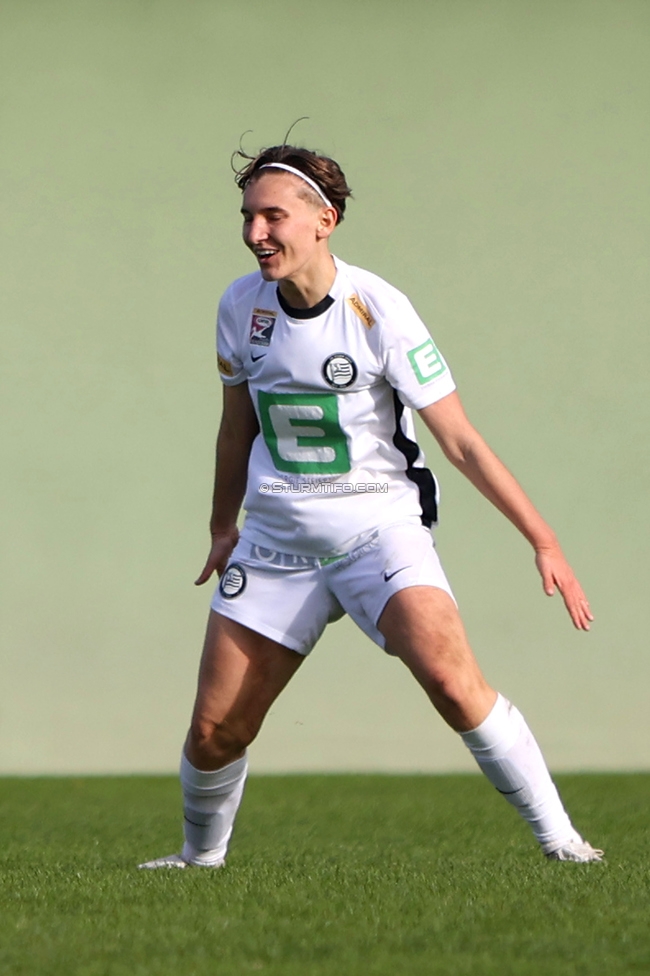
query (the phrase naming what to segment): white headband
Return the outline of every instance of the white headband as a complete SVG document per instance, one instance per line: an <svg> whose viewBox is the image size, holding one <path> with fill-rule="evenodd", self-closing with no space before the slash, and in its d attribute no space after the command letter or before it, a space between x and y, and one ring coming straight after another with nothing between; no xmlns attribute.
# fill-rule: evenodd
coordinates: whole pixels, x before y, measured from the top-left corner
<svg viewBox="0 0 650 976"><path fill-rule="evenodd" d="M266 168L276 168L284 170L297 176L310 185L316 192L327 206L336 209L315 181L298 169L286 164L278 162L278 163L273 162L260 167L260 170Z"/></svg>

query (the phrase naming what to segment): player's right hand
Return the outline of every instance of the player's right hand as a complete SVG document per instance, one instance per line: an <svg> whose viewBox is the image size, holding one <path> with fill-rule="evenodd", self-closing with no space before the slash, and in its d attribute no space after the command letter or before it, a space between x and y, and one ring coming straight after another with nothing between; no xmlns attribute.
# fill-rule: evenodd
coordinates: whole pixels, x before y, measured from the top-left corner
<svg viewBox="0 0 650 976"><path fill-rule="evenodd" d="M213 533L211 549L204 567L199 576L195 581L195 585L201 585L209 579L215 571L220 577L226 567L229 558L239 538L239 531L235 525L233 528L223 532Z"/></svg>

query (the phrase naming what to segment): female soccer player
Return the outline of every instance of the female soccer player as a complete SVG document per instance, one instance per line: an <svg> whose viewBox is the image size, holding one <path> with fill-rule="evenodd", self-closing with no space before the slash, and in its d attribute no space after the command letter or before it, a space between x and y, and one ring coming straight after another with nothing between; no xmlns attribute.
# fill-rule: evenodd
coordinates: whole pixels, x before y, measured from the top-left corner
<svg viewBox="0 0 650 976"><path fill-rule="evenodd" d="M220 575L208 624L194 712L181 763L186 838L181 852L140 865L145 868L223 865L248 766L245 753L272 704L317 641L326 624L346 613L382 648L404 661L446 722L460 735L489 780L529 823L544 855L555 860L598 861L603 857L575 831L551 779L538 746L519 711L487 684L469 646L452 592L440 564L429 529L437 521L437 485L415 440L411 410L417 410L449 460L507 517L532 545L546 594L559 590L575 627L587 631L592 617L588 603L552 532L513 477L466 418L446 362L406 297L376 276L332 257L328 240L344 214L350 191L338 163L314 152L282 144L249 158L236 179L243 193L243 237L260 269L232 283L221 300L218 318L218 365L224 385L223 414L218 438L210 553L197 583L205 583L215 571ZM243 502L247 514L240 534L235 523Z"/></svg>

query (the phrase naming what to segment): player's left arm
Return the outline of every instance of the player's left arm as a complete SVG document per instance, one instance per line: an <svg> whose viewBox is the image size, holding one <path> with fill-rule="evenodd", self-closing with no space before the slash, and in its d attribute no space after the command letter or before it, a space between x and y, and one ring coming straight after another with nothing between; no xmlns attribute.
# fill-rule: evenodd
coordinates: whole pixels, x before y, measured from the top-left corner
<svg viewBox="0 0 650 976"><path fill-rule="evenodd" d="M564 555L554 532L541 516L514 477L494 453L466 416L458 394L454 392L418 411L424 422L438 442L445 455L499 511L507 517L532 545L536 553L535 560L546 593L551 596L558 587L576 629L587 630L593 618L587 599Z"/></svg>

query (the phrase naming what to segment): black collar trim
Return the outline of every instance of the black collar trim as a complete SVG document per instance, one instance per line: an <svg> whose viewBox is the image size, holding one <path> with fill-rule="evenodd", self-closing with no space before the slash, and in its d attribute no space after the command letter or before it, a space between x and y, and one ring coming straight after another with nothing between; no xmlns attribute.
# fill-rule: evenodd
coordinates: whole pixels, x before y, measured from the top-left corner
<svg viewBox="0 0 650 976"><path fill-rule="evenodd" d="M294 319L304 320L314 318L319 316L326 312L334 303L334 299L329 294L315 305L309 308L294 308L289 305L283 297L278 286L277 291L277 296L279 304L286 315Z"/></svg>

